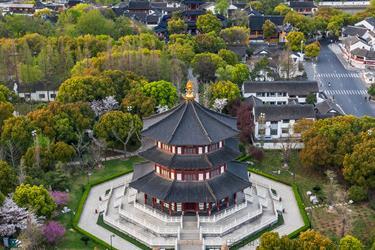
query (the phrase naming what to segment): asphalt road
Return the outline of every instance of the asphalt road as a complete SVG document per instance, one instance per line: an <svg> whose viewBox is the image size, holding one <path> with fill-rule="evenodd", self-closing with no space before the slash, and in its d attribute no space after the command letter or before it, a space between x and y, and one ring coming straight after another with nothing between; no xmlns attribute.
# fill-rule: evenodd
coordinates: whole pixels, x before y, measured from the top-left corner
<svg viewBox="0 0 375 250"><path fill-rule="evenodd" d="M305 68L308 78L312 80L318 80L320 91L324 91L328 97L333 98L346 114L351 114L357 116L375 116L375 104L365 100L365 96L368 96L366 88L360 77L360 71L350 71L345 68L334 53L329 49L327 44L322 43L320 55L316 64L309 62L305 63ZM331 86L328 85L330 81Z"/></svg>

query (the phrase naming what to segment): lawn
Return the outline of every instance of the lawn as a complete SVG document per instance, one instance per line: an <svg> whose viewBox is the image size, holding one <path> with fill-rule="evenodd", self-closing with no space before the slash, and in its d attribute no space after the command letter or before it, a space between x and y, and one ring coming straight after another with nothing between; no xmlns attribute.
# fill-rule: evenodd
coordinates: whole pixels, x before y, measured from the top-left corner
<svg viewBox="0 0 375 250"><path fill-rule="evenodd" d="M314 208L309 214L313 228L328 236L335 241L341 238L341 233L351 234L358 238L368 247L375 236L375 211L371 209L367 203L355 204L346 207L347 215L345 231L343 231L343 220L339 210L328 211L328 208ZM318 197L326 201L326 192L328 185L328 180L324 173L313 169L306 168L300 163L297 150L292 153L288 170L282 167L282 156L280 151L270 151L265 151L265 156L263 161L259 163L255 163L252 167L277 177L279 179L291 183L295 182L299 188L306 207L313 205L310 202L306 193L308 191L313 191L313 186L319 186L322 190L318 193ZM343 186L338 186L338 190L334 193L339 195L345 192ZM292 169L296 174L294 179L291 173ZM280 175L278 172L280 169Z"/></svg>
<svg viewBox="0 0 375 250"><path fill-rule="evenodd" d="M77 208L82 195L84 190L84 187L89 181L90 183L109 178L119 173L124 172L132 168L134 163L139 162L141 158L133 157L126 161L122 160L114 160L108 161L104 163L104 167L99 169L94 170L90 177L86 174L82 174L76 175L71 177L70 186L70 200L67 206L75 212ZM55 218L65 225L67 230L65 235L61 242L57 247L59 249L67 249L71 250L80 249L94 249L96 246L96 249L106 249L90 240L87 246L85 246L84 242L80 240L83 235L77 232L72 228L73 213L67 214L61 214Z"/></svg>

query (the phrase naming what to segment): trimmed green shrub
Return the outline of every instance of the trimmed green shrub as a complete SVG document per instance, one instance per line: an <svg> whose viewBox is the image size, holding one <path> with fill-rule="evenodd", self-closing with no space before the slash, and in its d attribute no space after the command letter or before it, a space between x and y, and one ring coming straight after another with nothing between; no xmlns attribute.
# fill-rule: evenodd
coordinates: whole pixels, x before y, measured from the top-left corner
<svg viewBox="0 0 375 250"><path fill-rule="evenodd" d="M350 199L354 201L362 201L367 200L368 196L367 195L367 190L363 187L355 185L354 185L350 187L348 191L349 195L348 193L349 199Z"/></svg>

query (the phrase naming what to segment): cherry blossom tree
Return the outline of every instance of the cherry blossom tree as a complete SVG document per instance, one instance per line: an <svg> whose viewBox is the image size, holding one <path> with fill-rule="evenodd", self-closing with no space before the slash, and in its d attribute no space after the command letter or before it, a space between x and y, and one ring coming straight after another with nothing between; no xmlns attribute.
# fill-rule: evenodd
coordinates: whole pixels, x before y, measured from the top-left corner
<svg viewBox="0 0 375 250"><path fill-rule="evenodd" d="M0 209L0 236L10 236L14 234L18 231L27 228L28 220L33 222L33 223L37 224L37 220L34 214L28 211L24 208L19 207L12 199L8 197L4 201Z"/></svg>

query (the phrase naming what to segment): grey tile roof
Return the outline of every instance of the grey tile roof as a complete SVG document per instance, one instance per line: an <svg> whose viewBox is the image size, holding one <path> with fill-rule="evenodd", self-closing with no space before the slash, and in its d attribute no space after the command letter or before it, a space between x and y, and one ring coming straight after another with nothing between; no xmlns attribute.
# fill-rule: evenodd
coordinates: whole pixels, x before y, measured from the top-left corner
<svg viewBox="0 0 375 250"><path fill-rule="evenodd" d="M169 153L159 149L155 146L147 150L140 153L140 155L146 159L160 164L167 167L174 169L207 169L218 166L227 162L233 160L241 154L238 150L238 140L234 139L229 139L224 143L224 147L213 152L205 154L195 155L188 155L186 154L180 155Z"/></svg>
<svg viewBox="0 0 375 250"><path fill-rule="evenodd" d="M149 10L150 8L150 2L146 1L130 1L128 7L129 10Z"/></svg>
<svg viewBox="0 0 375 250"><path fill-rule="evenodd" d="M332 111L336 112L334 113L342 114L341 110L340 109L336 103L328 99L324 101L316 104L315 107L318 113L323 115L327 114Z"/></svg>
<svg viewBox="0 0 375 250"><path fill-rule="evenodd" d="M318 83L315 81L248 81L244 83L244 93L271 92L286 92L290 95L307 95L311 93L315 93L319 91L318 87Z"/></svg>
<svg viewBox="0 0 375 250"><path fill-rule="evenodd" d="M169 180L158 175L153 171L144 175L143 177L133 180L129 185L134 188L149 195L157 198L166 202L214 202L229 196L250 186L250 184L247 173L246 164L235 162L229 162L227 171L220 175L205 181L185 181Z"/></svg>
<svg viewBox="0 0 375 250"><path fill-rule="evenodd" d="M313 1L292 1L289 3L289 7L294 8L315 8L316 6Z"/></svg>
<svg viewBox="0 0 375 250"><path fill-rule="evenodd" d="M245 98L245 102L247 102L251 104L253 108L255 106L263 105L263 101L260 99L254 96L250 96L250 97Z"/></svg>
<svg viewBox="0 0 375 250"><path fill-rule="evenodd" d="M375 18L373 17L367 17L369 18L364 19L373 26L375 26Z"/></svg>
<svg viewBox="0 0 375 250"><path fill-rule="evenodd" d="M263 29L263 25L266 20L269 20L275 24L276 26L283 25L284 17L285 16L269 15L250 15L249 18L249 25L250 31L262 31Z"/></svg>
<svg viewBox="0 0 375 250"><path fill-rule="evenodd" d="M357 48L349 52L353 55L361 57L365 57L367 59L371 60L375 60L375 51L370 51L365 49Z"/></svg>
<svg viewBox="0 0 375 250"><path fill-rule="evenodd" d="M215 112L202 106L194 101L184 101L173 109L163 113L144 119L144 128L142 132L143 136L152 138L170 145L208 145L234 136L238 134L236 119L227 115Z"/></svg>
<svg viewBox="0 0 375 250"><path fill-rule="evenodd" d="M303 104L289 104L285 105L268 105L256 106L255 109L255 117L259 117L260 113L264 113L266 118L266 121L278 121L286 119L295 120L305 118L315 118L315 115L314 106L309 104L301 105Z"/></svg>
<svg viewBox="0 0 375 250"><path fill-rule="evenodd" d="M343 29L343 35L350 36L363 36L367 31L367 29L363 27L353 26L348 26Z"/></svg>

